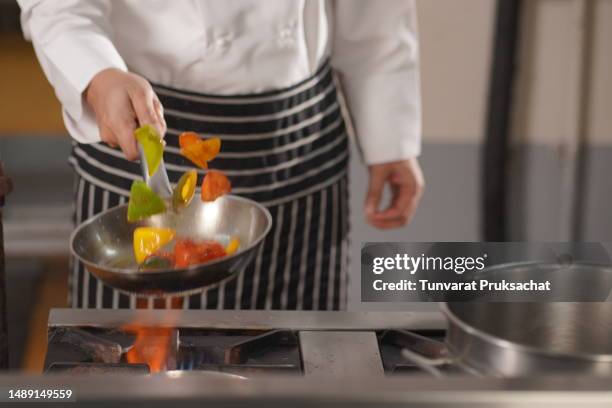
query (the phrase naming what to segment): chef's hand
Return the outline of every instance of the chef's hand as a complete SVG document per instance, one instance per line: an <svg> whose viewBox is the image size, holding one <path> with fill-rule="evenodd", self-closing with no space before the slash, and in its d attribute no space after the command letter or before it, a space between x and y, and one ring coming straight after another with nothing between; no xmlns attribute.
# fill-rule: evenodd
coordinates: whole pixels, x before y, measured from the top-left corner
<svg viewBox="0 0 612 408"><path fill-rule="evenodd" d="M136 160L139 156L134 131L137 127L147 124L154 126L163 137L166 130L166 124L163 117L163 108L148 81L138 75L111 68L102 71L94 76L84 94L85 99L95 113L101 139L113 147L120 146L127 160Z"/></svg>
<svg viewBox="0 0 612 408"><path fill-rule="evenodd" d="M424 178L417 158L407 160L369 166L369 186L366 198L364 210L367 221L373 226L382 229L400 228L410 222L416 210L424 189ZM389 185L392 195L391 202L387 209L379 209L385 185Z"/></svg>

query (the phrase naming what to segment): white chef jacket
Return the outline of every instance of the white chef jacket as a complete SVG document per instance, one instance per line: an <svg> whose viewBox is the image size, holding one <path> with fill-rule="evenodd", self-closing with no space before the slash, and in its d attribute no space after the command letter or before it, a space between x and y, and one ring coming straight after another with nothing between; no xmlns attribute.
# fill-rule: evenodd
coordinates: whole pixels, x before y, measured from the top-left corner
<svg viewBox="0 0 612 408"><path fill-rule="evenodd" d="M369 165L414 157L420 153L421 115L415 0L87 0L18 0L22 10L22 26L26 37L32 41L41 65L62 104L65 124L72 137L82 143L99 142L100 138L94 115L82 96L92 78L105 68L116 68L138 73L154 83L195 92L229 95L261 92L290 86L314 74L321 63L330 56L333 68L338 72L365 160Z"/></svg>

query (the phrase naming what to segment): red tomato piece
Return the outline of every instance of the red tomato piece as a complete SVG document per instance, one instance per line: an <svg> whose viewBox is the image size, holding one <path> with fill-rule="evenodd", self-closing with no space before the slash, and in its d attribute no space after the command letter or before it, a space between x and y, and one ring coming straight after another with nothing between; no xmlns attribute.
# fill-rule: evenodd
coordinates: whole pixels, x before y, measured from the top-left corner
<svg viewBox="0 0 612 408"><path fill-rule="evenodd" d="M200 261L201 263L206 262L218 258L223 257L227 255L224 247L219 243L215 241L204 241L197 245Z"/></svg>
<svg viewBox="0 0 612 408"><path fill-rule="evenodd" d="M201 191L201 197L202 201L207 202L214 201L219 197L223 195L227 194L231 192L231 184L229 180L223 173L214 170L210 170L203 179Z"/></svg>
<svg viewBox="0 0 612 408"><path fill-rule="evenodd" d="M161 253L157 254L157 256L162 257L169 256L173 261L175 268L184 268L193 265L207 262L211 260L226 256L227 254L223 246L219 243L215 241L209 241L195 242L189 239L178 239L175 245L173 254Z"/></svg>
<svg viewBox="0 0 612 408"><path fill-rule="evenodd" d="M199 263L199 257L198 248L196 244L192 241L188 239L181 239L176 242L174 249L174 253L175 267L180 268L188 267L188 266Z"/></svg>

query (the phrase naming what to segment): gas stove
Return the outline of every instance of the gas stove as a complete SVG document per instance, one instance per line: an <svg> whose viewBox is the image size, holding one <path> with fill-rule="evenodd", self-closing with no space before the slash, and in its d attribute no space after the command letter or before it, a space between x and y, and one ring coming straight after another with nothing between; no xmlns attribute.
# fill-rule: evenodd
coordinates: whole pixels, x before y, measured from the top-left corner
<svg viewBox="0 0 612 408"><path fill-rule="evenodd" d="M445 335L445 320L440 313L248 311L75 310L57 309L51 311L48 327L49 340L45 375L36 376L0 374L0 385L14 389L71 389L79 402L102 407L141 404L150 407L162 406L227 407L328 407L332 408L379 407L530 407L534 406L569 407L609 407L612 403L611 379L566 375L556 377L500 378L462 371L450 364L433 377L430 371L416 368L406 356L406 349L422 356L437 357L443 347L436 341ZM143 342L155 349L158 337L164 337L164 359L141 363L130 358ZM158 355L158 350L145 349L140 354ZM160 370L160 375L145 375ZM146 329L134 332L136 326Z"/></svg>
<svg viewBox="0 0 612 408"><path fill-rule="evenodd" d="M267 374L299 376L336 377L340 378L358 376L373 378L418 372L422 371L402 355L402 350L407 347L426 355L433 342L419 350L419 344L414 344L415 334L425 339L441 340L444 336L445 321L440 313L376 312L241 311L139 310L101 310L55 309L50 312L48 327L48 348L45 361L45 372L72 375L107 373L145 374L158 371L211 371L235 374L250 378ZM135 347L140 355L156 355L155 366L148 360L134 361Z"/></svg>

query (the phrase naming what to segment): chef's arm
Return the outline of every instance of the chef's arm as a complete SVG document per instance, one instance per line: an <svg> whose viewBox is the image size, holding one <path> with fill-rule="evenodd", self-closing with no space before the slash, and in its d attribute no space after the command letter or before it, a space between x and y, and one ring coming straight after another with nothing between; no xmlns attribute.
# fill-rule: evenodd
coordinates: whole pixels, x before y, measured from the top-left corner
<svg viewBox="0 0 612 408"><path fill-rule="evenodd" d="M423 176L417 160L421 146L421 107L416 9L415 0L389 0L381 1L359 0L333 0L331 4L333 34L332 53L332 64L339 76L363 155L370 172L369 188L365 206L365 216L371 224L380 228L392 228L404 225L411 219L420 199L424 186ZM392 199L388 208L379 209L384 186L391 187Z"/></svg>
<svg viewBox="0 0 612 408"><path fill-rule="evenodd" d="M136 143L132 133L138 122L150 123L165 131L161 106L147 81L136 75L127 72L126 64L112 42L112 30L107 20L112 6L112 0L18 0L21 10L21 21L25 37L32 41L38 58L45 74L52 85L63 107L65 123L71 134L84 134L97 135L86 141L104 140L112 145L120 145L127 157L131 159L137 157Z"/></svg>

